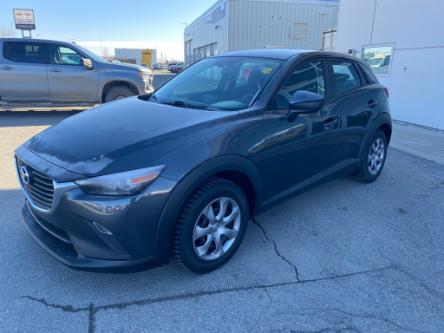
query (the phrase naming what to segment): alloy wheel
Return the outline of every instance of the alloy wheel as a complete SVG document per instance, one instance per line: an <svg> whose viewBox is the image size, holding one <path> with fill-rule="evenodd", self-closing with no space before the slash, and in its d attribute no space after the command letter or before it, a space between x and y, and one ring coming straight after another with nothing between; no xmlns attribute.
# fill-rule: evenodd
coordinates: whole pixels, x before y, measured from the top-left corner
<svg viewBox="0 0 444 333"><path fill-rule="evenodd" d="M234 199L227 197L219 197L208 204L199 215L195 224L193 232L193 247L195 252L200 259L211 261L221 258L233 245L239 233L241 222L241 214L239 205Z"/></svg>
<svg viewBox="0 0 444 333"><path fill-rule="evenodd" d="M369 172L372 176L378 173L381 169L384 161L385 151L385 146L384 142L382 138L378 137L373 143L370 148L369 150L368 157L368 168Z"/></svg>

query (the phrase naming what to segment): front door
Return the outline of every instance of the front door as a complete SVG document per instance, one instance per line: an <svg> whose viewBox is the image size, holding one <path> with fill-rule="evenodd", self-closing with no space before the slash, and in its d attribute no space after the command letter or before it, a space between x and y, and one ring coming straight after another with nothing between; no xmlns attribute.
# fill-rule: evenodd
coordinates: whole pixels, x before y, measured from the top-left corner
<svg viewBox="0 0 444 333"><path fill-rule="evenodd" d="M51 102L84 102L89 103L94 102L98 102L98 70L96 66L90 70L83 66L82 61L83 56L74 49L62 44L50 44L49 49L48 79L49 83L49 95Z"/></svg>
<svg viewBox="0 0 444 333"><path fill-rule="evenodd" d="M263 183L265 191L265 203L291 193L298 188L308 184L323 176L323 172L327 174L337 161L336 155L338 148L338 142L335 138L335 132L340 126L339 116L331 113L329 101L331 94L325 79L326 65L322 60L314 59L304 61L296 66L284 81L271 103L270 109L265 115L266 138L264 142L265 152L260 167L267 171L262 173ZM289 114L289 102L294 93L300 90L309 91L323 96L326 100L323 107L317 112L302 114Z"/></svg>
<svg viewBox="0 0 444 333"><path fill-rule="evenodd" d="M3 56L4 60L0 65L0 95L2 101L11 102L48 102L48 86L46 56L46 44L29 41L3 41Z"/></svg>

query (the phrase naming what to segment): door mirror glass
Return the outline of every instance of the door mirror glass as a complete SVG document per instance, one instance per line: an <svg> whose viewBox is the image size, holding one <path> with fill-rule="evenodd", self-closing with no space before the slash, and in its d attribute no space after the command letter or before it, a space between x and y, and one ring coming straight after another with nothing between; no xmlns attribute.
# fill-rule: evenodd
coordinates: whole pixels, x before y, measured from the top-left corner
<svg viewBox="0 0 444 333"><path fill-rule="evenodd" d="M89 70L93 69L93 67L92 60L87 58L82 58L81 61L82 61L82 65Z"/></svg>
<svg viewBox="0 0 444 333"><path fill-rule="evenodd" d="M291 98L289 107L292 112L302 113L315 112L319 110L322 106L324 102L324 97L316 93L311 92L302 90L298 90Z"/></svg>

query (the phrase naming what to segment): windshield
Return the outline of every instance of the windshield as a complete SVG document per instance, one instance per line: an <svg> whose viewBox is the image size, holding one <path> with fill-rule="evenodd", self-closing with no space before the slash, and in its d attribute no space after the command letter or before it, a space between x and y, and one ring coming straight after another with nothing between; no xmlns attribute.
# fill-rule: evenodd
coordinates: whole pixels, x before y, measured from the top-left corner
<svg viewBox="0 0 444 333"><path fill-rule="evenodd" d="M106 62L106 60L101 57L100 56L77 44L74 45L74 46L84 53L90 58L96 61L101 62Z"/></svg>
<svg viewBox="0 0 444 333"><path fill-rule="evenodd" d="M170 81L163 86L152 96L151 100L159 103L192 108L220 110L240 110L248 107L253 100L257 97L270 79L282 62L266 59L238 57L218 57L205 59L192 66L174 79Z"/></svg>

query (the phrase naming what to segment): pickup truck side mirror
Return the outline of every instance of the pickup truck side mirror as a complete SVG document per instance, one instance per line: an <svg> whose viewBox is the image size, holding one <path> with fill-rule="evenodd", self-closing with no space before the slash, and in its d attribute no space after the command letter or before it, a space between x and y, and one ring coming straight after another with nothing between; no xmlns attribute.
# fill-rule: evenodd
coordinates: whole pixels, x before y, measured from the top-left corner
<svg viewBox="0 0 444 333"><path fill-rule="evenodd" d="M82 58L81 60L82 64L85 68L89 70L93 69L93 64L91 59L86 58Z"/></svg>
<svg viewBox="0 0 444 333"><path fill-rule="evenodd" d="M308 91L300 90L295 93L292 97L289 104L290 113L306 113L315 112L319 110L322 106L324 102L324 97L318 94Z"/></svg>

